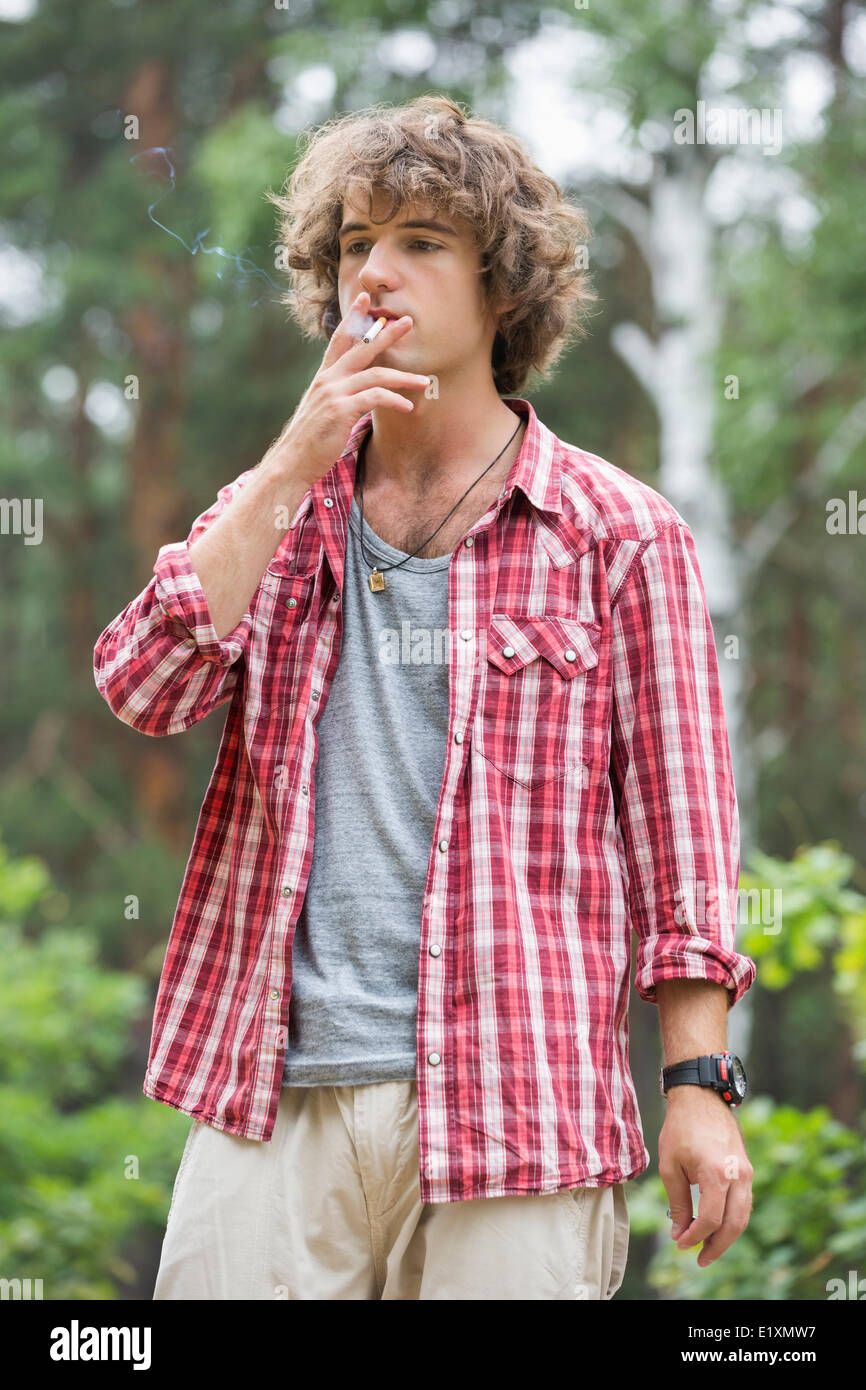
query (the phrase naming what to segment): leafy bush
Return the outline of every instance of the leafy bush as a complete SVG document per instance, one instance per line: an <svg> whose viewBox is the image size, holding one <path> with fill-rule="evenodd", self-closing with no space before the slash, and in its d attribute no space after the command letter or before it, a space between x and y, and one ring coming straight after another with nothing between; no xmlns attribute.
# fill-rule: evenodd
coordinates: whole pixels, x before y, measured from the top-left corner
<svg viewBox="0 0 866 1390"><path fill-rule="evenodd" d="M670 1223L665 1214L669 1202L659 1176L645 1176L628 1188L631 1229L636 1237L663 1232L648 1272L646 1282L664 1298L687 1300L822 1300L828 1297L827 1280L841 1277L847 1286L849 1269L857 1270L859 1279L866 1276L866 1158L862 1136L835 1121L822 1106L805 1114L790 1106L776 1106L769 1096L750 1098L738 1113L753 1171L753 1210L747 1230L713 1264L701 1269L696 1263L701 1245L680 1252L670 1237Z"/></svg>
<svg viewBox="0 0 866 1390"><path fill-rule="evenodd" d="M629 1210L636 1262L653 1247L642 1281L662 1298L690 1300L747 1299L827 1299L829 1279L866 1278L866 1150L862 1134L836 1120L825 1105L803 1111L764 1095L749 1096L737 1115L754 1171L752 1216L745 1232L711 1265L703 1269L695 1264L701 1246L680 1252L671 1238L667 1196L660 1177L648 1173L628 1186ZM780 930L765 931L770 911L754 911L738 935L738 948L756 960L755 1009L760 1008L760 992L792 991L804 976L829 967L830 999L838 999L853 1073L866 1062L866 897L846 887L856 863L833 842L803 848L788 862L755 851L750 858L751 871L741 876L740 889L753 892L752 906L757 909L761 895L781 894L764 902L781 904ZM644 1296L633 1265L620 1293L624 1298Z"/></svg>
<svg viewBox="0 0 866 1390"><path fill-rule="evenodd" d="M123 1252L124 1246L144 1238L154 1242L164 1230L172 1185L189 1120L141 1096L137 1100L105 1098L120 1089L119 1074L128 1052L130 1027L147 1009L147 984L133 975L105 970L98 964L98 944L83 931L52 928L30 940L10 917L23 916L52 891L44 865L35 857L11 862L0 848L0 1038L0 1278L41 1280L44 1299L113 1299L139 1277L137 1268Z"/></svg>

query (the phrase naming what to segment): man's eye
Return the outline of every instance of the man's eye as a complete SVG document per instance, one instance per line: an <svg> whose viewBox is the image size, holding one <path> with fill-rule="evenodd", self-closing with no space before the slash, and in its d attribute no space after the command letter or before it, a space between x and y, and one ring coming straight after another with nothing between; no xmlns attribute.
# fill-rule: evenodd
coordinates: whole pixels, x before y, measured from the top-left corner
<svg viewBox="0 0 866 1390"><path fill-rule="evenodd" d="M360 248L368 244L363 241L358 241L347 245L345 254L349 255L354 254L361 254ZM411 244L414 246L422 246L434 251L440 249L439 245L423 239L417 239Z"/></svg>

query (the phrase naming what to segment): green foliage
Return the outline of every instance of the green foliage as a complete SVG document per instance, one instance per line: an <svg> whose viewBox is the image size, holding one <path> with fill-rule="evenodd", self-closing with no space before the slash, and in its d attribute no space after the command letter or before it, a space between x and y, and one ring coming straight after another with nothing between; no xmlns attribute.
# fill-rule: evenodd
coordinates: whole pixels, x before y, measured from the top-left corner
<svg viewBox="0 0 866 1390"><path fill-rule="evenodd" d="M95 939L80 929L47 928L36 940L27 939L15 919L52 900L52 884L44 865L34 857L12 860L0 845L0 1014L0 1272L5 1278L42 1279L45 1299L113 1299L135 1280L138 1272L124 1249L147 1232L154 1241L164 1229L172 1183L189 1120L145 1099L106 1098L119 1090L132 1025L144 1016L147 989L138 976L100 968Z"/></svg>
<svg viewBox="0 0 866 1390"><path fill-rule="evenodd" d="M50 887L50 876L42 860L35 856L22 856L13 859L5 845L0 841L0 922L22 917L34 903L43 897ZM0 975L0 990L3 986L3 977Z"/></svg>
<svg viewBox="0 0 866 1390"><path fill-rule="evenodd" d="M277 171L276 188L296 158L295 142L276 130L271 113L261 102L246 104L204 138L198 148L195 173L207 192L210 206L221 210L220 222L204 244L211 247L218 241L241 251L254 241L269 244L275 234L273 206L264 198L264 192ZM266 252L259 262L283 290L287 283L284 276L273 271L273 252Z"/></svg>
<svg viewBox="0 0 866 1390"><path fill-rule="evenodd" d="M45 1098L81 1103L115 1081L130 1018L140 1015L146 998L143 983L133 975L105 971L97 964L95 941L81 931L48 930L35 942L27 942L15 926L0 923L0 952L5 963L0 985L0 1072L4 1082L30 1092L38 1088Z"/></svg>
<svg viewBox="0 0 866 1390"><path fill-rule="evenodd" d="M856 1057L866 1063L866 896L848 887L856 862L834 842L803 847L787 862L756 850L750 855L751 872L741 874L740 892L759 894L764 903L781 902L781 911L770 924L766 913L751 913L740 938L740 949L755 959L757 970L756 982L769 991L788 988L798 974L815 971L828 959L832 970L833 983L854 1040ZM757 896L751 902L757 908Z"/></svg>
<svg viewBox="0 0 866 1390"><path fill-rule="evenodd" d="M704 1269L695 1264L701 1245L681 1252L669 1236L668 1199L659 1176L644 1177L628 1189L631 1228L636 1238L661 1232L660 1247L647 1274L647 1284L664 1298L683 1300L826 1300L828 1279L840 1278L847 1283L850 1268L866 1276L866 1158L862 1136L835 1121L824 1106L804 1113L791 1106L776 1106L769 1096L749 1098L738 1114L754 1176L752 1213L747 1229L726 1252Z"/></svg>
<svg viewBox="0 0 866 1390"><path fill-rule="evenodd" d="M762 1095L748 1097L737 1113L753 1171L753 1208L747 1229L722 1256L704 1270L695 1263L701 1247L682 1252L669 1237L668 1199L660 1176L647 1174L628 1187L630 1222L636 1249L647 1243L654 1249L645 1278L662 1298L697 1300L740 1299L826 1299L828 1279L841 1279L847 1289L849 1269L866 1276L866 1147L861 1133L838 1122L824 1105L804 1111ZM866 898L846 886L856 868L855 861L833 842L801 847L789 862L754 850L750 856L751 871L741 875L740 891L753 893L747 922L738 936L738 948L756 960L755 1009L760 1008L761 991L778 995L829 964L835 996L847 1021L851 1055L863 1063L866 1017ZM641 1297L632 1277L622 1290L625 1297Z"/></svg>
<svg viewBox="0 0 866 1390"><path fill-rule="evenodd" d="M137 1100L111 1099L89 1104L73 1114L63 1114L42 1091L2 1084L0 1090L3 1119L0 1148L0 1270L6 1278L42 1279L44 1299L118 1299L140 1275L128 1251L149 1231L151 1247L162 1237L172 1186L189 1121L142 1097ZM145 1285L140 1296L151 1296Z"/></svg>

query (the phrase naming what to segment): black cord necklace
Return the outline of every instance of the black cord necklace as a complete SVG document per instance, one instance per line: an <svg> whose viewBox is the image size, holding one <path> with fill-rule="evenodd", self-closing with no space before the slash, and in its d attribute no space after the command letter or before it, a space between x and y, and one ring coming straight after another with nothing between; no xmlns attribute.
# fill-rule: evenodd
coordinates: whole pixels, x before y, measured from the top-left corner
<svg viewBox="0 0 866 1390"><path fill-rule="evenodd" d="M385 567L385 571L380 571L375 565L367 580L372 592L379 592L385 589L384 573L393 568L399 568L428 544L459 506L471 490L505 453L523 423L519 418L517 426L504 447L467 490L432 534L410 555L405 556L404 560ZM364 550L363 535L363 478L366 447L372 430L372 426L363 442L358 460L360 470L359 483L359 494L361 521L361 534L360 538L362 558L367 566L371 563Z"/></svg>

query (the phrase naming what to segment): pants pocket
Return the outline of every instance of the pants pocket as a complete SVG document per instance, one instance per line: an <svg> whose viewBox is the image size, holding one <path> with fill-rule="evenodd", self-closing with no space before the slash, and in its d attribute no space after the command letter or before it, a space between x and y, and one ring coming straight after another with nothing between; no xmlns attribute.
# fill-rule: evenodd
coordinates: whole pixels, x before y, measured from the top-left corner
<svg viewBox="0 0 866 1390"><path fill-rule="evenodd" d="M613 1191L614 1211L614 1226L613 1247L609 1281L604 1296L604 1300L610 1300L622 1285L625 1273L628 1253L630 1228L628 1207L624 1183L614 1185Z"/></svg>
<svg viewBox="0 0 866 1390"><path fill-rule="evenodd" d="M587 1298L586 1285L587 1245L592 1237L589 1219L590 1188L583 1186L563 1191L566 1216L570 1229L570 1247L574 1253L574 1263L570 1272L571 1297L575 1299Z"/></svg>
<svg viewBox="0 0 866 1390"><path fill-rule="evenodd" d="M623 1183L610 1186L572 1189L567 1194L567 1209L575 1240L576 1260L572 1275L572 1298L579 1300L610 1300L621 1285L625 1274L629 1237L628 1210Z"/></svg>
<svg viewBox="0 0 866 1390"><path fill-rule="evenodd" d="M202 1122L194 1118L191 1124L179 1165L173 1187L169 1210L166 1222L166 1226L170 1220L185 1169L189 1160L193 1139L202 1126Z"/></svg>

